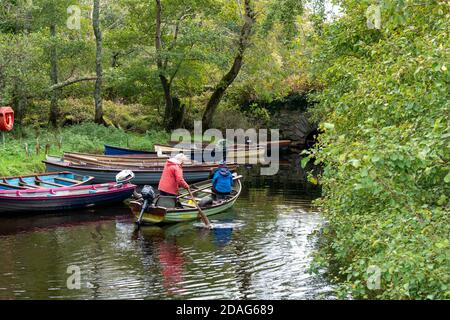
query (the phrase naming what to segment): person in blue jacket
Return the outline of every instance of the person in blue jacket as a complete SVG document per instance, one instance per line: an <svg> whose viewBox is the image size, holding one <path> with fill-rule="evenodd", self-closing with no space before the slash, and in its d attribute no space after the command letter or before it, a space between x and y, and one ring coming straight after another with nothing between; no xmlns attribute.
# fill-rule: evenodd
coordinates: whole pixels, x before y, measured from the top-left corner
<svg viewBox="0 0 450 320"><path fill-rule="evenodd" d="M228 168L227 169L226 163L222 161L219 166L214 173L212 181L212 186L213 184L212 190L218 197L215 198L222 198L226 195L232 194L231 193L233 185L233 178L232 174Z"/></svg>

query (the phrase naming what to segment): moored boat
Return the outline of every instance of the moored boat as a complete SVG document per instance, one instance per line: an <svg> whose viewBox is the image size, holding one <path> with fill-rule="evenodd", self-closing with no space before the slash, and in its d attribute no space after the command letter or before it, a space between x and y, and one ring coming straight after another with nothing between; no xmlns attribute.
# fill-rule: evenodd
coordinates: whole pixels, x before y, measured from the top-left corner
<svg viewBox="0 0 450 320"><path fill-rule="evenodd" d="M36 189L63 187L86 185L92 183L94 178L92 176L80 175L65 171L66 172L60 172L38 173L30 175L3 177L0 178L0 190L13 190Z"/></svg>
<svg viewBox="0 0 450 320"><path fill-rule="evenodd" d="M130 155L130 154L134 155L139 154L148 155L152 155L157 156L156 152L152 151L136 150L127 148L119 147L104 144L104 154L107 155Z"/></svg>
<svg viewBox="0 0 450 320"><path fill-rule="evenodd" d="M155 158L145 159L140 157L128 156L122 156L119 160L114 157L101 155L64 153L62 160L70 162L74 164L92 165L94 166L116 168L152 168L163 167L169 158ZM214 169L220 164L217 162L198 162L194 161L184 163L183 167L188 168L194 167L199 168L204 168L205 170ZM228 165L233 171L238 166L234 163L228 163Z"/></svg>
<svg viewBox="0 0 450 320"><path fill-rule="evenodd" d="M168 158L171 156L164 154L159 156L151 154L140 154L118 155L111 155L97 154L93 154L77 152L64 152L64 156L71 156L75 158L80 157L93 157L99 160L114 161L137 161L135 162L144 161L157 161L163 159L163 160Z"/></svg>
<svg viewBox="0 0 450 320"><path fill-rule="evenodd" d="M82 163L101 166L119 166L146 167L163 166L166 161L169 157L142 157L141 154L138 158L134 155L122 156L111 156L79 153L65 152L62 159L75 163Z"/></svg>
<svg viewBox="0 0 450 320"><path fill-rule="evenodd" d="M267 140L269 141L255 143L245 144L234 144L233 147L237 148L254 147L252 148L260 147L271 148L275 146L277 146L281 149L288 149L292 142L291 140ZM208 147L211 143L210 142L194 143L186 143L178 141L170 141L168 144L173 147L182 145L181 146L184 148L190 148L199 149Z"/></svg>
<svg viewBox="0 0 450 320"><path fill-rule="evenodd" d="M195 205L189 202L190 197L189 194L185 194L178 197L180 201L181 207L172 208L168 208L158 205L158 197L155 201L155 205L147 207L144 211L140 222L146 224L165 223L174 223L193 220L197 219L199 216L199 212ZM207 216L218 214L232 207L242 191L241 176L237 176L233 178L234 181L232 193L221 200L209 202L209 203L201 207L203 213ZM211 187L211 180L207 180L191 185L191 189L195 196L197 201L205 197L210 196L212 192ZM139 218L144 202L143 200L132 200L129 204L136 218Z"/></svg>
<svg viewBox="0 0 450 320"><path fill-rule="evenodd" d="M51 188L41 189L15 190L0 190L0 212L42 212L66 210L76 209L100 205L107 205L125 200L131 196L137 186L128 183L122 184L114 182L104 184L97 184L85 186Z"/></svg>
<svg viewBox="0 0 450 320"><path fill-rule="evenodd" d="M155 144L154 148L156 152L161 154L166 153L172 153L181 152L186 153L191 155L191 159L195 159L210 160L207 156L209 154L213 161L218 161L222 159L225 155L216 154L214 146L207 147L196 149L181 145L176 147L171 145ZM227 148L226 158L228 162L229 161L235 162L240 164L248 162L247 159L255 159L255 160L264 158L266 150L265 148L261 147L243 146L245 147L235 147Z"/></svg>
<svg viewBox="0 0 450 320"><path fill-rule="evenodd" d="M117 174L124 169L128 169L133 171L135 175L133 183L140 185L149 184L153 185L158 184L161 177L164 166L164 164L160 164L147 167L133 166L129 166L118 164L111 165L89 164L82 161L70 161L59 158L60 157L47 156L46 160L42 161L46 164L46 171L65 170L81 175L87 175L95 177L93 183L101 183L114 181ZM197 164L193 165L183 165L184 178L188 183L201 181L209 178L212 173L218 166L214 164ZM234 170L237 166L230 166L230 170Z"/></svg>

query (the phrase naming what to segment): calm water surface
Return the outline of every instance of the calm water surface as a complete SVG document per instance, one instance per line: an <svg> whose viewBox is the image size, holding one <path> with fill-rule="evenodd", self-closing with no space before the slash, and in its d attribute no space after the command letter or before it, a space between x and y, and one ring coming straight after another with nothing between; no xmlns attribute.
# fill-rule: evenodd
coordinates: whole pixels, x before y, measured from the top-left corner
<svg viewBox="0 0 450 320"><path fill-rule="evenodd" d="M14 217L10 216L0 218L0 299L222 299L307 299L332 298L331 286L323 279L309 274L310 254L314 247L314 239L308 236L322 224L322 218L311 205L311 201L320 195L313 187L301 181L305 176L297 169L286 167L276 177L255 177L256 168L245 172L244 189L234 208L211 219L222 224L222 228L211 231L194 227L193 222L159 227L143 227L137 232L130 210L124 205L87 211ZM81 272L81 288L69 290L67 284L69 266L79 267Z"/></svg>

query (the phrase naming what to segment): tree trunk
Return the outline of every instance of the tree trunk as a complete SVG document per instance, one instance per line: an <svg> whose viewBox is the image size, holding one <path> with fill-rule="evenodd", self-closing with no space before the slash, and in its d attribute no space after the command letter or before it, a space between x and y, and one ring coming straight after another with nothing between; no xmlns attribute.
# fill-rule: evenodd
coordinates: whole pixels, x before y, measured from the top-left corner
<svg viewBox="0 0 450 320"><path fill-rule="evenodd" d="M161 55L162 46L161 39L161 0L155 0L156 8L155 42L156 54L156 62L159 73L159 77L163 88L165 103L164 121L164 125L167 130L173 129L172 126L173 100L171 93L171 84L167 77L164 74L164 70L165 70Z"/></svg>
<svg viewBox="0 0 450 320"><path fill-rule="evenodd" d="M117 94L115 90L112 86L108 86L106 89L107 99L110 100L116 100L117 96ZM118 60L120 53L118 52L112 52L111 57L111 62L110 66L114 69L118 67Z"/></svg>
<svg viewBox="0 0 450 320"><path fill-rule="evenodd" d="M100 0L94 0L93 11L93 25L94 33L96 41L96 74L97 78L96 80L94 93L95 107L95 123L100 124L106 124L103 118L102 95L102 72L103 74L102 65L102 34L100 28L99 14L100 6Z"/></svg>
<svg viewBox="0 0 450 320"><path fill-rule="evenodd" d="M12 106L15 113L15 121L17 124L21 124L25 113L28 101L28 97L24 91L25 88L22 82L17 78L13 78L13 87ZM0 107L2 104L0 100L0 102Z"/></svg>
<svg viewBox="0 0 450 320"><path fill-rule="evenodd" d="M50 28L50 38L51 42L50 53L50 62L51 68L50 72L51 84L52 86L58 84L57 54L56 41L56 27L55 23L51 23ZM59 108L58 103L59 89L51 90L50 113L49 118L49 122L53 127L57 127L57 123L59 115Z"/></svg>
<svg viewBox="0 0 450 320"><path fill-rule="evenodd" d="M250 2L252 0L245 0L245 10L244 23L241 29L238 45L238 50L231 68L222 78L216 87L207 104L202 120L203 129L205 130L211 127L214 114L226 90L233 82L239 73L242 66L244 52L249 45L249 41L255 19L255 15L252 10Z"/></svg>

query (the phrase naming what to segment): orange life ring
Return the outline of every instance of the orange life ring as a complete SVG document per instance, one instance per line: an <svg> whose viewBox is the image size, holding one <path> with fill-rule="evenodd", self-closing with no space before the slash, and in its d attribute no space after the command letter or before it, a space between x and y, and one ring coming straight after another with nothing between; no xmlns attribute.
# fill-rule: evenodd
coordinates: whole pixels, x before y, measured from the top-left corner
<svg viewBox="0 0 450 320"><path fill-rule="evenodd" d="M12 108L10 107L0 107L0 131L10 131L13 129L14 119L14 112Z"/></svg>

